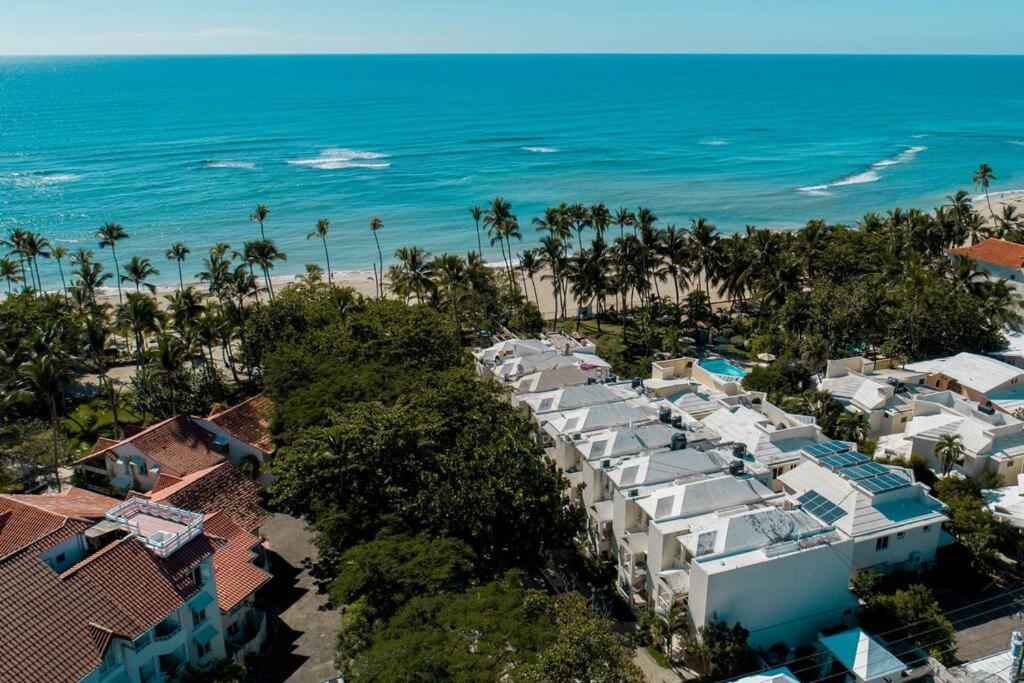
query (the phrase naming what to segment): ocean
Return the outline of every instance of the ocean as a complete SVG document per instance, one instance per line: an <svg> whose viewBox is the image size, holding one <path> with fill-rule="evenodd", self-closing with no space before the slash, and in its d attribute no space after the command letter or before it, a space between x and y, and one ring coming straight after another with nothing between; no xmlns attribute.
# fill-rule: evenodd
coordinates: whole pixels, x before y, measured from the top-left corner
<svg viewBox="0 0 1024 683"><path fill-rule="evenodd" d="M563 202L651 207L664 225L705 215L726 232L757 227L794 227L814 218L846 222L897 206L931 208L960 187L972 191L972 172L985 161L998 175L992 191L1024 189L1024 57L572 55L474 56L353 56L0 58L0 233L21 225L71 247L96 246L94 231L107 221L123 223L132 237L118 251L152 257L164 283L177 280L177 270L162 254L178 239L193 248L185 275L200 271L202 252L217 241L240 245L260 233L247 217L258 202L270 205L267 232L289 256L274 275L302 272L305 262L322 260L321 244L305 237L319 217L331 219L332 264L336 270L368 270L377 254L367 220L378 215L385 223L380 235L386 258L399 246L415 244L431 252L466 252L477 244L469 208L500 195L512 202L528 247L538 237L529 222L548 205ZM57 268L50 262L44 275L52 285Z"/></svg>

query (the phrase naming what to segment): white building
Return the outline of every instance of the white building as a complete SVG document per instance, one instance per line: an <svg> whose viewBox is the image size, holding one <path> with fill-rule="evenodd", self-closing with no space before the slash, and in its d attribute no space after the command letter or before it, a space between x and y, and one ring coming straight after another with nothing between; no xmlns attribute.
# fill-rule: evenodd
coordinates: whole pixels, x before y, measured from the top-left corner
<svg viewBox="0 0 1024 683"><path fill-rule="evenodd" d="M1010 414L1024 406L1024 369L991 357L965 352L952 356L908 364L906 369L925 374L927 384L941 391L951 391L961 394L966 398L988 407L994 407Z"/></svg>
<svg viewBox="0 0 1024 683"><path fill-rule="evenodd" d="M906 425L903 433L883 437L878 442L876 455L907 460L914 456L921 456L935 471L941 471L941 464L934 452L939 439L946 434L958 434L966 453L964 463L953 468L967 476L976 477L988 469L1000 475L1004 483L1013 483L1024 469L1024 423L1014 417L968 400L951 390L915 397L912 418Z"/></svg>
<svg viewBox="0 0 1024 683"><path fill-rule="evenodd" d="M861 357L852 357L828 361L824 375L818 383L818 389L826 391L849 412L862 415L866 420L871 438L901 432L912 414L913 397L923 392L932 392L931 388L924 384L925 374L892 369L876 370L875 362Z"/></svg>
<svg viewBox="0 0 1024 683"><path fill-rule="evenodd" d="M854 543L849 564L851 570L874 569L882 571L897 569L916 571L933 561L940 541L941 524L947 519L942 513L942 504L928 494L927 486L914 482L910 469L885 466L851 450L847 443L833 441L813 447L805 454L808 461L781 476L780 481L792 504L801 508L824 523L831 525Z"/></svg>
<svg viewBox="0 0 1024 683"><path fill-rule="evenodd" d="M768 647L777 643L797 644L811 641L821 629L853 623L858 602L848 589L850 542L833 529L800 510L785 510L774 507L762 507L708 520L680 539L684 561L690 564L688 608L692 629L714 621L739 622L749 631L748 642L755 647Z"/></svg>
<svg viewBox="0 0 1024 683"><path fill-rule="evenodd" d="M596 381L604 381L610 374L610 365L597 355L593 346L583 346L577 343L556 344L550 340L532 339L511 339L492 346L474 351L477 371L482 377L492 377L505 384L515 385L527 377L537 373L561 368L574 367Z"/></svg>
<svg viewBox="0 0 1024 683"><path fill-rule="evenodd" d="M795 467L803 461L803 449L814 444L827 440L812 417L788 413L768 402L763 402L757 410L740 405L720 409L701 420L705 427L719 435L721 443L734 443L742 447L736 452L748 461L748 470L758 475L764 483L777 491L781 489L776 482L779 476Z"/></svg>

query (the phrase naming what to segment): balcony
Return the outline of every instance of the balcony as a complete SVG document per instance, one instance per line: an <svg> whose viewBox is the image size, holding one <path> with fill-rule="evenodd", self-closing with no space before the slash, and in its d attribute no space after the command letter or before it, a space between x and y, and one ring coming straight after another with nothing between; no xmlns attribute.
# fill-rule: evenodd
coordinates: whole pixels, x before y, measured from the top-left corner
<svg viewBox="0 0 1024 683"><path fill-rule="evenodd" d="M261 651L267 637L267 619L264 613L256 611L244 620L244 627L236 634L230 637L227 644L229 655L238 662L243 662L249 654Z"/></svg>
<svg viewBox="0 0 1024 683"><path fill-rule="evenodd" d="M165 620L156 625L154 632L154 642L165 641L175 636L181 629L181 624L173 620Z"/></svg>

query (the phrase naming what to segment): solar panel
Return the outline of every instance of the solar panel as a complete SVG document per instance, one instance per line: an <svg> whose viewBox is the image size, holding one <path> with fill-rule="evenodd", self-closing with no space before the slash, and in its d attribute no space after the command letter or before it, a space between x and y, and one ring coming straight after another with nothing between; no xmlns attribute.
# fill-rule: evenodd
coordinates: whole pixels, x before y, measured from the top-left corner
<svg viewBox="0 0 1024 683"><path fill-rule="evenodd" d="M831 524L844 516L847 513L819 494L815 491L811 490L806 492L797 499L803 506L805 510L827 524Z"/></svg>
<svg viewBox="0 0 1024 683"><path fill-rule="evenodd" d="M863 464L841 470L840 474L845 477L855 480L861 480L876 476L889 474L889 469L877 462L870 462L865 459L865 463Z"/></svg>
<svg viewBox="0 0 1024 683"><path fill-rule="evenodd" d="M820 459L821 463L829 467L836 468L842 468L869 462L869 458L857 452L847 452L827 456Z"/></svg>
<svg viewBox="0 0 1024 683"><path fill-rule="evenodd" d="M898 489L909 485L910 482L903 478L890 473L873 477L857 482L873 493L881 492Z"/></svg>
<svg viewBox="0 0 1024 683"><path fill-rule="evenodd" d="M846 452L850 450L846 444L840 441L835 440L822 443L814 444L803 449L810 454L818 458L834 454Z"/></svg>

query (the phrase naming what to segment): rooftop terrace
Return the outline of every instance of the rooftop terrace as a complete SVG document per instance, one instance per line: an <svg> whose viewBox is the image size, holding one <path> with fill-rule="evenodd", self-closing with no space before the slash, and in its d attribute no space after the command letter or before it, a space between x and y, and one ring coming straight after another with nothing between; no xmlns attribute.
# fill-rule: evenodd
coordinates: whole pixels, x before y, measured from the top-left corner
<svg viewBox="0 0 1024 683"><path fill-rule="evenodd" d="M134 536L158 557L166 558L198 536L203 533L203 515L167 505L157 503L140 498L132 498L109 510L106 515L107 520L119 526Z"/></svg>

